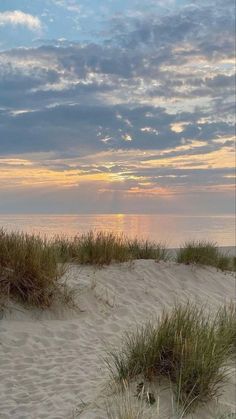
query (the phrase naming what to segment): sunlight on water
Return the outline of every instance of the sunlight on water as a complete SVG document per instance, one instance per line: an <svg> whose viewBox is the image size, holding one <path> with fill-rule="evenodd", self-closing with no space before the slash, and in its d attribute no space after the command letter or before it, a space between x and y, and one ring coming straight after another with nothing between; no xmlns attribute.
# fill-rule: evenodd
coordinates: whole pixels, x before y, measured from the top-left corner
<svg viewBox="0 0 236 419"><path fill-rule="evenodd" d="M0 226L10 231L15 230L32 233L37 233L51 237L54 235L61 235L72 236L92 230L96 230L111 231L117 233L123 233L131 237L147 238L152 240L165 242L170 247L176 247L185 241L191 239L204 239L215 241L221 246L235 246L235 221L233 216L186 216L164 215L105 214L81 215L29 215L0 215Z"/></svg>

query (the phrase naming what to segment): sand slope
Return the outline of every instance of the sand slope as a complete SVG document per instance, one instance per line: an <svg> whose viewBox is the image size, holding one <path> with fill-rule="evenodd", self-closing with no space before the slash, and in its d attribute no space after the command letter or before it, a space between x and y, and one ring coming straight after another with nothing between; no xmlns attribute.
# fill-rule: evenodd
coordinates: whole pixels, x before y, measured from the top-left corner
<svg viewBox="0 0 236 419"><path fill-rule="evenodd" d="M108 381L108 375L103 362L106 347L112 344L119 344L120 338L125 330L133 329L138 324L161 312L163 307L171 308L175 301L184 301L188 299L206 304L214 311L219 305L235 297L235 281L233 275L218 272L213 268L203 268L179 265L172 262L139 261L111 266L101 269L86 267L71 266L66 275L70 286L77 290L78 294L77 298L82 312L73 312L56 308L51 312L26 311L19 307L14 306L0 322L0 366L1 370L0 391L0 419L68 419L72 418L93 419L105 419L102 396L108 393L104 389ZM217 408L220 412L231 411L234 407L234 382L232 377L229 382ZM200 419L216 418L215 402L207 406L200 410L192 417ZM170 418L170 401L164 391L160 394L161 410L160 418Z"/></svg>

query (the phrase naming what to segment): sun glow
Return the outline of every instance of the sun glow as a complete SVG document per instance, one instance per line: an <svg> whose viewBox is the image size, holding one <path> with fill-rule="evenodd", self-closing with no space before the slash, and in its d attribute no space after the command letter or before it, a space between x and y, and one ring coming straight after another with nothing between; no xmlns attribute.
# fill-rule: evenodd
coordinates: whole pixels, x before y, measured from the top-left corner
<svg viewBox="0 0 236 419"><path fill-rule="evenodd" d="M70 158L62 160L51 157L47 160L44 155L38 162L34 157L14 157L0 159L0 181L1 189L42 187L68 188L79 187L85 185L98 185L97 190L102 191L120 190L129 195L153 195L169 196L188 188L182 185L183 180L187 177L183 172L176 174L176 169L188 173L189 170L204 169L233 169L235 162L234 148L227 143L227 138L214 140L219 145L219 150L208 150L206 141L195 140L176 147L163 150L137 150L134 155L133 150L121 150L98 153L85 157ZM222 190L231 190L231 186L222 184L213 186ZM223 174L222 179L229 180L234 178L231 174ZM164 169L174 172L161 173L154 170ZM173 184L166 185L168 182L176 182ZM205 154L201 151L206 147ZM204 185L203 190L210 186Z"/></svg>

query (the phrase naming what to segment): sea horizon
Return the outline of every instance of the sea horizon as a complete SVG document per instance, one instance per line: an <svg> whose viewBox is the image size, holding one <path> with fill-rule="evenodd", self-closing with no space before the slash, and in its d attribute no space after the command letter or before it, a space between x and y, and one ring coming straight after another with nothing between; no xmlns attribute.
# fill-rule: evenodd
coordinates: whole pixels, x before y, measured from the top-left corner
<svg viewBox="0 0 236 419"><path fill-rule="evenodd" d="M50 238L56 235L66 236L70 237L93 230L98 231L113 232L117 234L123 234L130 237L137 237L159 242L163 242L170 248L178 247L186 241L191 240L209 240L223 247L235 247L235 241L234 229L235 225L235 218L234 214L205 215L169 214L119 213L93 213L89 214L47 213L14 213L10 214L0 214L0 227L10 231L20 231L31 233L39 234Z"/></svg>

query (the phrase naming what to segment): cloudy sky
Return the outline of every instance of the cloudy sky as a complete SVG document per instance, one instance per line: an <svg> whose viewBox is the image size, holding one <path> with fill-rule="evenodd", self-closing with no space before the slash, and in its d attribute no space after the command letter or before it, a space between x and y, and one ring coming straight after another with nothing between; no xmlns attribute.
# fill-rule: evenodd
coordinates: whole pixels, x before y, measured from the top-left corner
<svg viewBox="0 0 236 419"><path fill-rule="evenodd" d="M0 5L0 212L105 213L161 213L218 214L233 213L234 191L234 48L234 0L1 0Z"/></svg>

